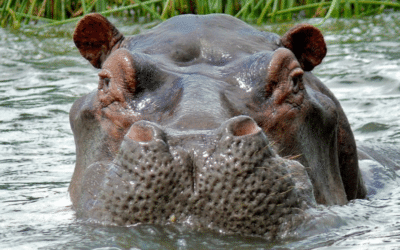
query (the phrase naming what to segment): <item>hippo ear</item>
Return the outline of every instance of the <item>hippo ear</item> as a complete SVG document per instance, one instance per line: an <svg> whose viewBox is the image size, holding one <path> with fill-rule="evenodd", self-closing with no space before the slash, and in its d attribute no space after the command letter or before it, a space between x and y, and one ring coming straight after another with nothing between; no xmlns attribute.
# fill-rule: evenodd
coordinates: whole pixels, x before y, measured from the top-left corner
<svg viewBox="0 0 400 250"><path fill-rule="evenodd" d="M294 53L297 59L300 63L302 68L306 71L311 71L313 68L321 63L327 52L326 44L323 37L322 33L315 27L309 24L299 24L294 27L285 34L281 39L283 45Z"/></svg>
<svg viewBox="0 0 400 250"><path fill-rule="evenodd" d="M115 45L122 41L124 37L117 29L114 25L109 22L106 18L99 14L93 13L94 14L89 14L82 18L78 23L76 27L73 35L73 39L76 46L79 50L82 56L88 60L93 66L97 68L101 68L102 63L103 63Z"/></svg>

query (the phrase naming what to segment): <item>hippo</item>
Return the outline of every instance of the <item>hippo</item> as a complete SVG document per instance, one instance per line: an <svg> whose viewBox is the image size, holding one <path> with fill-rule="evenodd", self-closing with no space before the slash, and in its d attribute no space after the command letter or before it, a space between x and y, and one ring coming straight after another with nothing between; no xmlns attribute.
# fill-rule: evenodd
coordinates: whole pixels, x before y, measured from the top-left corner
<svg viewBox="0 0 400 250"><path fill-rule="evenodd" d="M356 144L348 121L340 104L331 92L311 71L322 62L328 50L320 30L309 24L296 25L281 37L276 34L260 31L240 20L225 14L176 16L141 34L126 38L113 24L100 14L88 14L79 21L73 35L73 40L81 55L99 70L98 89L76 100L70 111L70 122L76 146L76 164L69 189L70 196L77 218L87 221L109 225L127 226L145 223L163 225L177 223L229 233L275 237L281 233L299 226L307 216L307 209L322 205L342 205L353 199L365 198L366 190L358 165Z"/></svg>

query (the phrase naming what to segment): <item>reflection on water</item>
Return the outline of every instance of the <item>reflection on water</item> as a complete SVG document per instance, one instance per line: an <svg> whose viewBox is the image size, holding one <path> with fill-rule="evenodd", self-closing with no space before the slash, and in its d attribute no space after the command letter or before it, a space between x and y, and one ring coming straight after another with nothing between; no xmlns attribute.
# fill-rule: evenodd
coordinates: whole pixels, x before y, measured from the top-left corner
<svg viewBox="0 0 400 250"><path fill-rule="evenodd" d="M395 249L400 246L400 189L393 178L384 179L386 184L367 200L357 200L344 207L336 206L322 209L331 216L309 225L309 235L302 234L293 240L272 244L263 239L223 235L212 232L198 232L179 227L167 227L147 226L124 228L82 224L76 220L70 206L67 190L75 162L75 148L68 120L69 109L76 98L96 88L97 72L79 55L72 42L71 35L73 25L39 30L27 27L17 32L0 29L0 225L0 249L92 249L110 247L106 249L316 249ZM322 26L329 50L323 64L314 71L330 88L340 100L347 114L359 144L400 146L400 43L398 37L400 33L400 14L394 14L361 20L330 20ZM119 29L126 34L133 34L144 27L125 25ZM264 27L270 31L281 32L285 25ZM373 174L383 176L388 173L384 166L372 168L382 172ZM362 161L366 168L372 164Z"/></svg>
<svg viewBox="0 0 400 250"><path fill-rule="evenodd" d="M385 16L377 18L370 18L366 21L352 21L348 29L337 31L330 27L326 39L329 45L329 55L324 64L316 70L320 77L331 89L340 100L347 114L358 141L368 141L372 143L379 142L395 144L400 144L400 118L395 114L400 114L399 96L400 92L400 52L399 47L400 21L398 16ZM337 26L343 27L347 22L343 22Z"/></svg>

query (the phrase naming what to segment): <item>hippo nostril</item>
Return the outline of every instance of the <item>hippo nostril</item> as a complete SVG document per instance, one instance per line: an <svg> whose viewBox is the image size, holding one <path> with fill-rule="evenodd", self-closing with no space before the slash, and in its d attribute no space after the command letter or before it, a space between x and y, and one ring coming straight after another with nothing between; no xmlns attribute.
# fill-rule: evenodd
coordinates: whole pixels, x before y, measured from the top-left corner
<svg viewBox="0 0 400 250"><path fill-rule="evenodd" d="M234 136L237 136L252 135L257 133L262 130L261 129L255 122L255 121L250 118L242 118L231 124L231 131Z"/></svg>
<svg viewBox="0 0 400 250"><path fill-rule="evenodd" d="M231 118L221 125L221 134L221 138L218 144L218 149L225 158L224 161L230 162L232 166L243 166L244 162L247 167L249 162L253 162L256 166L265 159L273 156L274 154L273 150L269 146L269 141L267 137L263 132L263 131L251 117L243 115Z"/></svg>
<svg viewBox="0 0 400 250"><path fill-rule="evenodd" d="M152 128L147 126L143 126L142 124L135 124L133 125L132 125L126 136L129 138L138 142L148 142L152 140L153 138L153 130Z"/></svg>

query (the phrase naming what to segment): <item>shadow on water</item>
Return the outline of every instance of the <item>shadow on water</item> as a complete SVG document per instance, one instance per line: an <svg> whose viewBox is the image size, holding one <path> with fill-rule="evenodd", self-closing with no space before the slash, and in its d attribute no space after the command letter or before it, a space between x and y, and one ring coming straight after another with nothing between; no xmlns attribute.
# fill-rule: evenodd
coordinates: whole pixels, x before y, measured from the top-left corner
<svg viewBox="0 0 400 250"><path fill-rule="evenodd" d="M272 243L263 238L245 237L192 230L182 226L168 226L106 227L94 224L86 224L76 221L67 192L75 161L75 147L69 126L68 113L74 100L97 87L97 71L81 58L71 39L73 24L60 27L52 27L37 31L37 27L27 27L18 32L0 29L0 245L0 249L245 249L393 249L400 247L400 189L397 182L398 170L388 170L386 166L364 160L359 163L366 171L374 189L369 199L352 201L347 206L320 207L315 212L316 219L306 225L294 235L283 241ZM400 148L400 43L398 37L400 33L400 14L392 14L358 20L328 20L321 29L327 41L329 52L322 65L313 71L335 94L343 105L355 134L358 144ZM129 35L142 31L146 26L131 26L121 20L114 20L122 32ZM288 25L262 27L266 30L281 33L287 29ZM393 163L400 165L399 157ZM320 20L310 20L312 24Z"/></svg>

